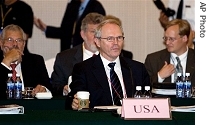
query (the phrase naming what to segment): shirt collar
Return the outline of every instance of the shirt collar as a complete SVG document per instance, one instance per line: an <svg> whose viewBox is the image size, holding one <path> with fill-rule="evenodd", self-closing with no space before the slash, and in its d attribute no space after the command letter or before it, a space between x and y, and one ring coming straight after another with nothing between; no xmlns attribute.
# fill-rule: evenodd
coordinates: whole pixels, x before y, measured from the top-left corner
<svg viewBox="0 0 210 125"><path fill-rule="evenodd" d="M85 9L89 1L90 0L83 0L85 1L81 3L80 8L84 7L83 8L83 11Z"/></svg>
<svg viewBox="0 0 210 125"><path fill-rule="evenodd" d="M89 56L92 57L93 55L94 54L98 55L99 53L99 51L95 51L97 52L93 53L90 51L86 49L85 50L84 44L85 43L82 44L83 48L83 53L84 53Z"/></svg>
<svg viewBox="0 0 210 125"><path fill-rule="evenodd" d="M107 65L112 62L116 62L115 66L115 70L117 68L120 68L120 64L119 55L114 61L110 61L106 59L101 55L99 56L101 57L105 70L108 66L109 70L111 68Z"/></svg>
<svg viewBox="0 0 210 125"><path fill-rule="evenodd" d="M182 60L186 58L188 53L189 48L187 46L187 51L182 54L179 56L178 56L174 53L171 53L171 55L175 60L176 57L179 57L180 60Z"/></svg>

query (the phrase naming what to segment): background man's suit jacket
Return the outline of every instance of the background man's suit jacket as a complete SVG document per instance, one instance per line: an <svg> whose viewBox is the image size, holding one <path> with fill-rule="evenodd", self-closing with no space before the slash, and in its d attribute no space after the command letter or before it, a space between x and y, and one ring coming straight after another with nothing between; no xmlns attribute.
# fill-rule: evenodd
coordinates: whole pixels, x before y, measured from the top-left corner
<svg viewBox="0 0 210 125"><path fill-rule="evenodd" d="M81 44L76 46L71 49L68 49L64 51L59 53L56 55L56 59L54 65L54 69L51 76L51 81L53 89L53 91L52 91L54 95L62 95L63 93L63 87L68 83L68 79L72 74L73 67L75 64L83 61L83 45ZM122 50L121 55L121 56L126 57L132 59L133 56L131 52L129 51Z"/></svg>
<svg viewBox="0 0 210 125"><path fill-rule="evenodd" d="M164 49L154 53L148 54L145 61L145 65L149 74L150 74L152 83L158 83L158 78L157 74L160 69L164 66L166 60L169 65L170 63L170 53L166 50L168 49ZM186 70L186 72L190 73L190 78L192 82L192 85L195 85L195 51L193 49L189 49L187 57ZM164 82L171 82L171 76L165 79Z"/></svg>
<svg viewBox="0 0 210 125"><path fill-rule="evenodd" d="M46 37L51 38L57 38L61 39L61 50L59 51L62 51L70 48L71 41L72 39L72 35L74 23L77 18L78 12L78 10L80 6L80 1L78 0L73 0L69 3L68 3L64 16L61 25L62 26L58 28L58 27L47 26L46 35ZM77 21L75 31L75 33L73 37L74 41L73 46L75 46L80 44L84 41L83 40L80 35L80 30L81 22L86 15L92 12L96 12L100 14L105 15L105 10L102 5L101 3L96 0L90 0L81 16L80 17Z"/></svg>
<svg viewBox="0 0 210 125"><path fill-rule="evenodd" d="M90 107L93 108L94 106L109 105L113 105L112 98L106 73L101 59L100 54L96 56L88 59L80 63L75 64L75 65L73 69L72 78L73 82L70 85L71 91L69 94L69 98L67 98L66 103L66 107L67 109L71 108L72 98L73 100L74 94L78 91L89 91L90 93ZM142 86L149 85L150 85L150 79L144 64L141 63L127 58L121 57L120 58L121 67L123 78L123 79L126 91L127 97L133 97L133 95L135 91L135 86L138 85Z"/></svg>
<svg viewBox="0 0 210 125"><path fill-rule="evenodd" d="M21 68L23 77L24 86L27 87L36 87L36 85L40 84L46 87L50 90L51 90L50 80L48 75L47 70L45 66L44 59L42 56L34 54L27 54L22 56ZM8 73L11 73L11 71L1 64L0 65L0 98L2 99L6 98L6 85L7 77ZM1 52L0 60L2 61L3 57Z"/></svg>
<svg viewBox="0 0 210 125"><path fill-rule="evenodd" d="M51 81L53 89L53 94L56 95L62 95L63 91L63 87L68 83L68 79L72 74L73 67L76 63L84 61L83 60L83 48L81 43L80 45L76 46L71 49L68 49L57 54L53 69L53 71L51 77Z"/></svg>

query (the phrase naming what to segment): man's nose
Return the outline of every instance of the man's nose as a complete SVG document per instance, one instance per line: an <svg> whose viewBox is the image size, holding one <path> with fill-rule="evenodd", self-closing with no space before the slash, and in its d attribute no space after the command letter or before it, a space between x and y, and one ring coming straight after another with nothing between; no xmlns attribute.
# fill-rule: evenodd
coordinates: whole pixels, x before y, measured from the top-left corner
<svg viewBox="0 0 210 125"><path fill-rule="evenodd" d="M13 47L17 47L17 45L18 45L16 40L14 40L13 43Z"/></svg>

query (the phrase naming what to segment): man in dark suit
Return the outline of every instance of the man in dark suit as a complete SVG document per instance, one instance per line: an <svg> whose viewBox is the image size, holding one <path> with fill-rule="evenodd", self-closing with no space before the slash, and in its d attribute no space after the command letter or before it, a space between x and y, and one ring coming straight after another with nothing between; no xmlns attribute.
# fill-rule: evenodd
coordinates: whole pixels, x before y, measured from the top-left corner
<svg viewBox="0 0 210 125"><path fill-rule="evenodd" d="M50 81L48 75L47 70L45 66L44 60L42 56L34 54L28 54L24 55L23 52L25 45L26 35L22 29L18 26L12 24L5 27L2 32L1 37L0 43L1 47L0 58L1 62L0 67L0 96L1 100L6 98L6 92L7 84L6 84L8 72L9 73L13 72L10 65L13 63L17 64L15 70L21 77L24 86L27 87L32 87L34 88L33 92L34 96L37 92L45 92L51 89L50 85ZM22 90L24 90L23 87Z"/></svg>
<svg viewBox="0 0 210 125"><path fill-rule="evenodd" d="M123 45L124 38L123 34L124 34L121 26L119 22L113 19L108 19L100 23L96 30L95 35L95 40L94 38L96 44L99 49L99 54L96 56L88 59L80 63L75 64L72 75L72 83L70 84L71 92L69 93L69 97L66 101L66 108L71 109L78 110L78 99L76 93L79 91L88 91L90 94L90 108L93 108L94 106L111 105L116 105L113 99L114 94L116 98L116 92L114 92L114 88L110 77L111 73L108 64L112 62L117 64L116 65L113 70L116 72L120 88L123 88L119 92L123 95L117 98L121 99L127 97L133 97L134 92L137 85L143 86L150 85L149 76L146 69L142 63L126 58L119 56L121 52Z"/></svg>
<svg viewBox="0 0 210 125"><path fill-rule="evenodd" d="M190 48L195 49L195 0L168 0L168 7L173 10L175 11L174 15L173 15L169 17L162 11L160 12L159 21L162 27L164 28L169 21L169 20L176 19L182 19L186 20L190 23L191 27L191 31L190 35L188 39L189 39L188 46ZM155 1L157 0L153 0Z"/></svg>
<svg viewBox="0 0 210 125"><path fill-rule="evenodd" d="M61 50L59 51L62 51L70 48L70 46L74 46L73 47L82 43L83 43L83 40L81 36L80 35L80 29L81 23L83 19L88 13L95 12L100 14L105 15L105 10L100 2L96 0L71 0L68 4L60 27L47 26L39 19L35 20L35 22L34 22L37 27L43 31L45 31L45 34L47 38L56 38L61 39ZM79 11L83 11L81 15L77 15L81 12ZM74 24L76 24L75 28L74 25Z"/></svg>
<svg viewBox="0 0 210 125"><path fill-rule="evenodd" d="M99 53L94 41L94 33L90 33L93 32L95 32L94 31L98 25L104 18L104 16L100 14L96 13L90 13L86 15L86 16L83 20L81 25L81 29L80 33L84 41L83 44L78 45L70 49L68 49L59 53L56 55L56 59L54 65L54 69L51 76L51 81L53 88L53 94L56 95L67 95L70 90L69 89L68 83L71 82L71 78L73 67L75 64L81 62L86 59L92 57L93 54L97 54L96 55ZM123 49L120 55L121 56L126 57L132 59L133 56L131 52L124 50Z"/></svg>
<svg viewBox="0 0 210 125"><path fill-rule="evenodd" d="M192 83L193 87L195 84L195 51L187 46L191 28L190 29L190 25L186 20L176 19L175 20L169 21L169 22L166 26L164 35L163 39L166 44L166 49L161 50L147 55L145 62L145 65L149 74L151 78L152 84L165 82L174 83L175 80L174 75L176 71L176 67L177 63L176 57L179 57L181 61L181 64L183 68L183 73L190 73L190 79Z"/></svg>
<svg viewBox="0 0 210 125"><path fill-rule="evenodd" d="M23 29L27 36L27 40L25 42L26 44L24 50L24 54L28 54L29 52L27 45L28 45L28 39L32 37L33 25L34 16L33 11L31 6L24 1L22 0L1 0L0 5L0 14L1 12L0 21L1 26L0 33L2 29L8 25L13 24L20 26Z"/></svg>
<svg viewBox="0 0 210 125"><path fill-rule="evenodd" d="M53 94L59 95L63 95L61 94L67 95L69 91L68 83L71 81L71 76L73 68L73 67L76 63L81 62L86 59L92 57L94 53L95 54L97 55L99 53L94 41L94 32L99 23L103 21L104 17L103 15L96 13L90 13L86 15L82 22L80 34L83 39L83 43L76 46L70 49L68 49L57 54L56 59L54 65L54 69L51 76L51 80L53 88Z"/></svg>

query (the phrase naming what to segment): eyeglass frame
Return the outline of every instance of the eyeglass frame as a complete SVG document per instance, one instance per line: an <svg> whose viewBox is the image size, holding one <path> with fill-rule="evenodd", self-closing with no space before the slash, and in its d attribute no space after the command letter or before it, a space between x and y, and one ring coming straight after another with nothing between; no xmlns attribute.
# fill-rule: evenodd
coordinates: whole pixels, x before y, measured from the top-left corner
<svg viewBox="0 0 210 125"><path fill-rule="evenodd" d="M99 37L96 38L101 39L105 39L109 42L114 42L115 40L120 41L124 41L124 38L126 37L122 36L118 36L116 37L110 36L105 38ZM122 40L118 40L121 39L122 38Z"/></svg>
<svg viewBox="0 0 210 125"><path fill-rule="evenodd" d="M11 43L15 41L15 42L20 43L22 43L26 40L20 39L22 38L14 39L10 37L2 40L6 41L7 43Z"/></svg>
<svg viewBox="0 0 210 125"><path fill-rule="evenodd" d="M178 39L182 38L183 36L178 37L180 38L172 37L164 37L166 36L162 37L165 43L168 39L170 42L173 42L177 40Z"/></svg>

